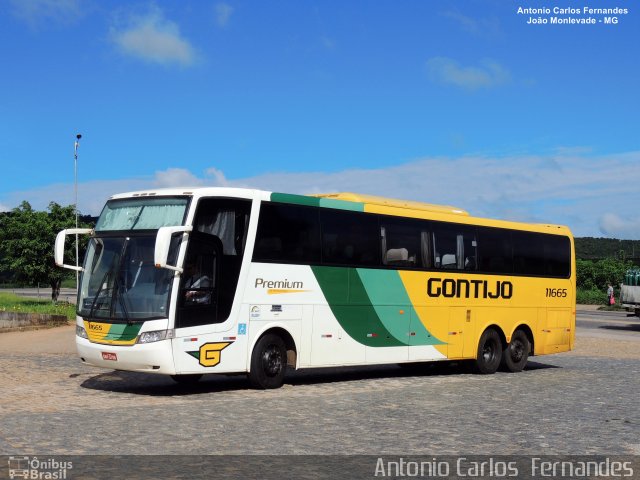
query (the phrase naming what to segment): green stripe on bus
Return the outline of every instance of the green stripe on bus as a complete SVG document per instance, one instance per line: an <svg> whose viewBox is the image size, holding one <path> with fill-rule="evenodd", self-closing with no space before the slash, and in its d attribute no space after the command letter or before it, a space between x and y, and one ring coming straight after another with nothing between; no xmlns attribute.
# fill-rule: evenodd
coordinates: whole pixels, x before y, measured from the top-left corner
<svg viewBox="0 0 640 480"><path fill-rule="evenodd" d="M320 198L320 207L338 209L353 211L364 212L364 205L363 203L340 200L328 198Z"/></svg>
<svg viewBox="0 0 640 480"><path fill-rule="evenodd" d="M379 317L370 300L359 276L354 268L334 267L319 267L313 266L312 270L334 315L347 334L358 342L367 346L375 347L408 346L408 336L406 341L399 339L388 330Z"/></svg>
<svg viewBox="0 0 640 480"><path fill-rule="evenodd" d="M109 340L119 340L126 341L134 339L138 334L142 326L141 322L140 324L134 324L130 325L126 324L112 324L105 338Z"/></svg>
<svg viewBox="0 0 640 480"><path fill-rule="evenodd" d="M363 203L326 198L312 197L303 195L299 195L282 193L271 193L270 200L274 202L285 203L309 206L337 209L362 212L365 208Z"/></svg>
<svg viewBox="0 0 640 480"><path fill-rule="evenodd" d="M391 333L397 338L405 340L410 337L410 345L436 345L445 343L435 337L425 328L413 306L398 272L393 270L357 269L358 274L380 320Z"/></svg>
<svg viewBox="0 0 640 480"><path fill-rule="evenodd" d="M285 203L318 207L320 204L320 200L319 198L300 195L281 193L271 193L270 197L271 201L276 202Z"/></svg>

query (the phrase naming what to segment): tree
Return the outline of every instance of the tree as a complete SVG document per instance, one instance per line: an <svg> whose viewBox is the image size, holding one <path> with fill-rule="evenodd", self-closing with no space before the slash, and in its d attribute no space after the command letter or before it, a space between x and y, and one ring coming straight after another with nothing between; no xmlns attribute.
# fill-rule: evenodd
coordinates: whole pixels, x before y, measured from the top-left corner
<svg viewBox="0 0 640 480"><path fill-rule="evenodd" d="M0 250L2 267L11 271L17 281L30 285L35 285L39 283L49 284L52 289L52 301L57 301L62 280L69 275L67 271L55 265L54 256L54 247L56 234L62 229L75 227L75 210L73 205L63 207L54 202L49 203L48 211L35 211L28 202L23 201L20 206L0 218ZM75 258L75 247L74 242L68 242L65 252L65 258ZM81 248L83 252L86 244L86 237L80 236ZM91 225L84 223L78 227L91 227Z"/></svg>
<svg viewBox="0 0 640 480"><path fill-rule="evenodd" d="M629 261L625 261L614 258L607 258L596 261L586 260L576 260L577 287L586 290L606 290L607 283L611 283L612 285L617 287L622 282L625 273L633 264Z"/></svg>

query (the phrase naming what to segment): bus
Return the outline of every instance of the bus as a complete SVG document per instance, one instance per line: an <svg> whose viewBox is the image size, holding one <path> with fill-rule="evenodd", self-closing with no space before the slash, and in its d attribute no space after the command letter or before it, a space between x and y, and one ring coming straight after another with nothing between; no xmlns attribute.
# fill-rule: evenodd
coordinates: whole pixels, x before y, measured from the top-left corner
<svg viewBox="0 0 640 480"><path fill-rule="evenodd" d="M177 382L195 382L204 374L246 374L255 388L277 388L283 384L286 369L443 361L469 361L478 373L491 374L500 369L510 372L522 371L531 355L553 354L573 349L575 334L575 259L573 238L568 227L477 218L459 208L349 193L301 195L246 189L212 188L151 190L114 195L106 203L93 229L68 229L58 233L55 246L56 264L81 271L77 301L76 340L79 357L87 364L114 369L171 375ZM66 237L80 234L90 235L82 267L63 263Z"/></svg>

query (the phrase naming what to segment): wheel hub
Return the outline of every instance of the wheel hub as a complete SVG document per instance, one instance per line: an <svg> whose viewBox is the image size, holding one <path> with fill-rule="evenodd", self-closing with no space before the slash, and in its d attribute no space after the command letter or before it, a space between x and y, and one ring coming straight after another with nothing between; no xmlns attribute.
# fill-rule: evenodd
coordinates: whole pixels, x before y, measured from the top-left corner
<svg viewBox="0 0 640 480"><path fill-rule="evenodd" d="M277 375L281 371L282 367L282 358L280 350L275 346L270 346L265 352L263 356L263 361L264 371L268 376L272 377Z"/></svg>

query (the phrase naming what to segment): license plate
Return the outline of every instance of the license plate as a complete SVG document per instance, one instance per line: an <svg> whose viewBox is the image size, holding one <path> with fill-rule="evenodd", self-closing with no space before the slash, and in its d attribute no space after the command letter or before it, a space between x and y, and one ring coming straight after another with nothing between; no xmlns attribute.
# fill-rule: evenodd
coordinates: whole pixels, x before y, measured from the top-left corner
<svg viewBox="0 0 640 480"><path fill-rule="evenodd" d="M101 351L103 360L116 361L117 361L117 357L116 353L108 352L102 352Z"/></svg>

